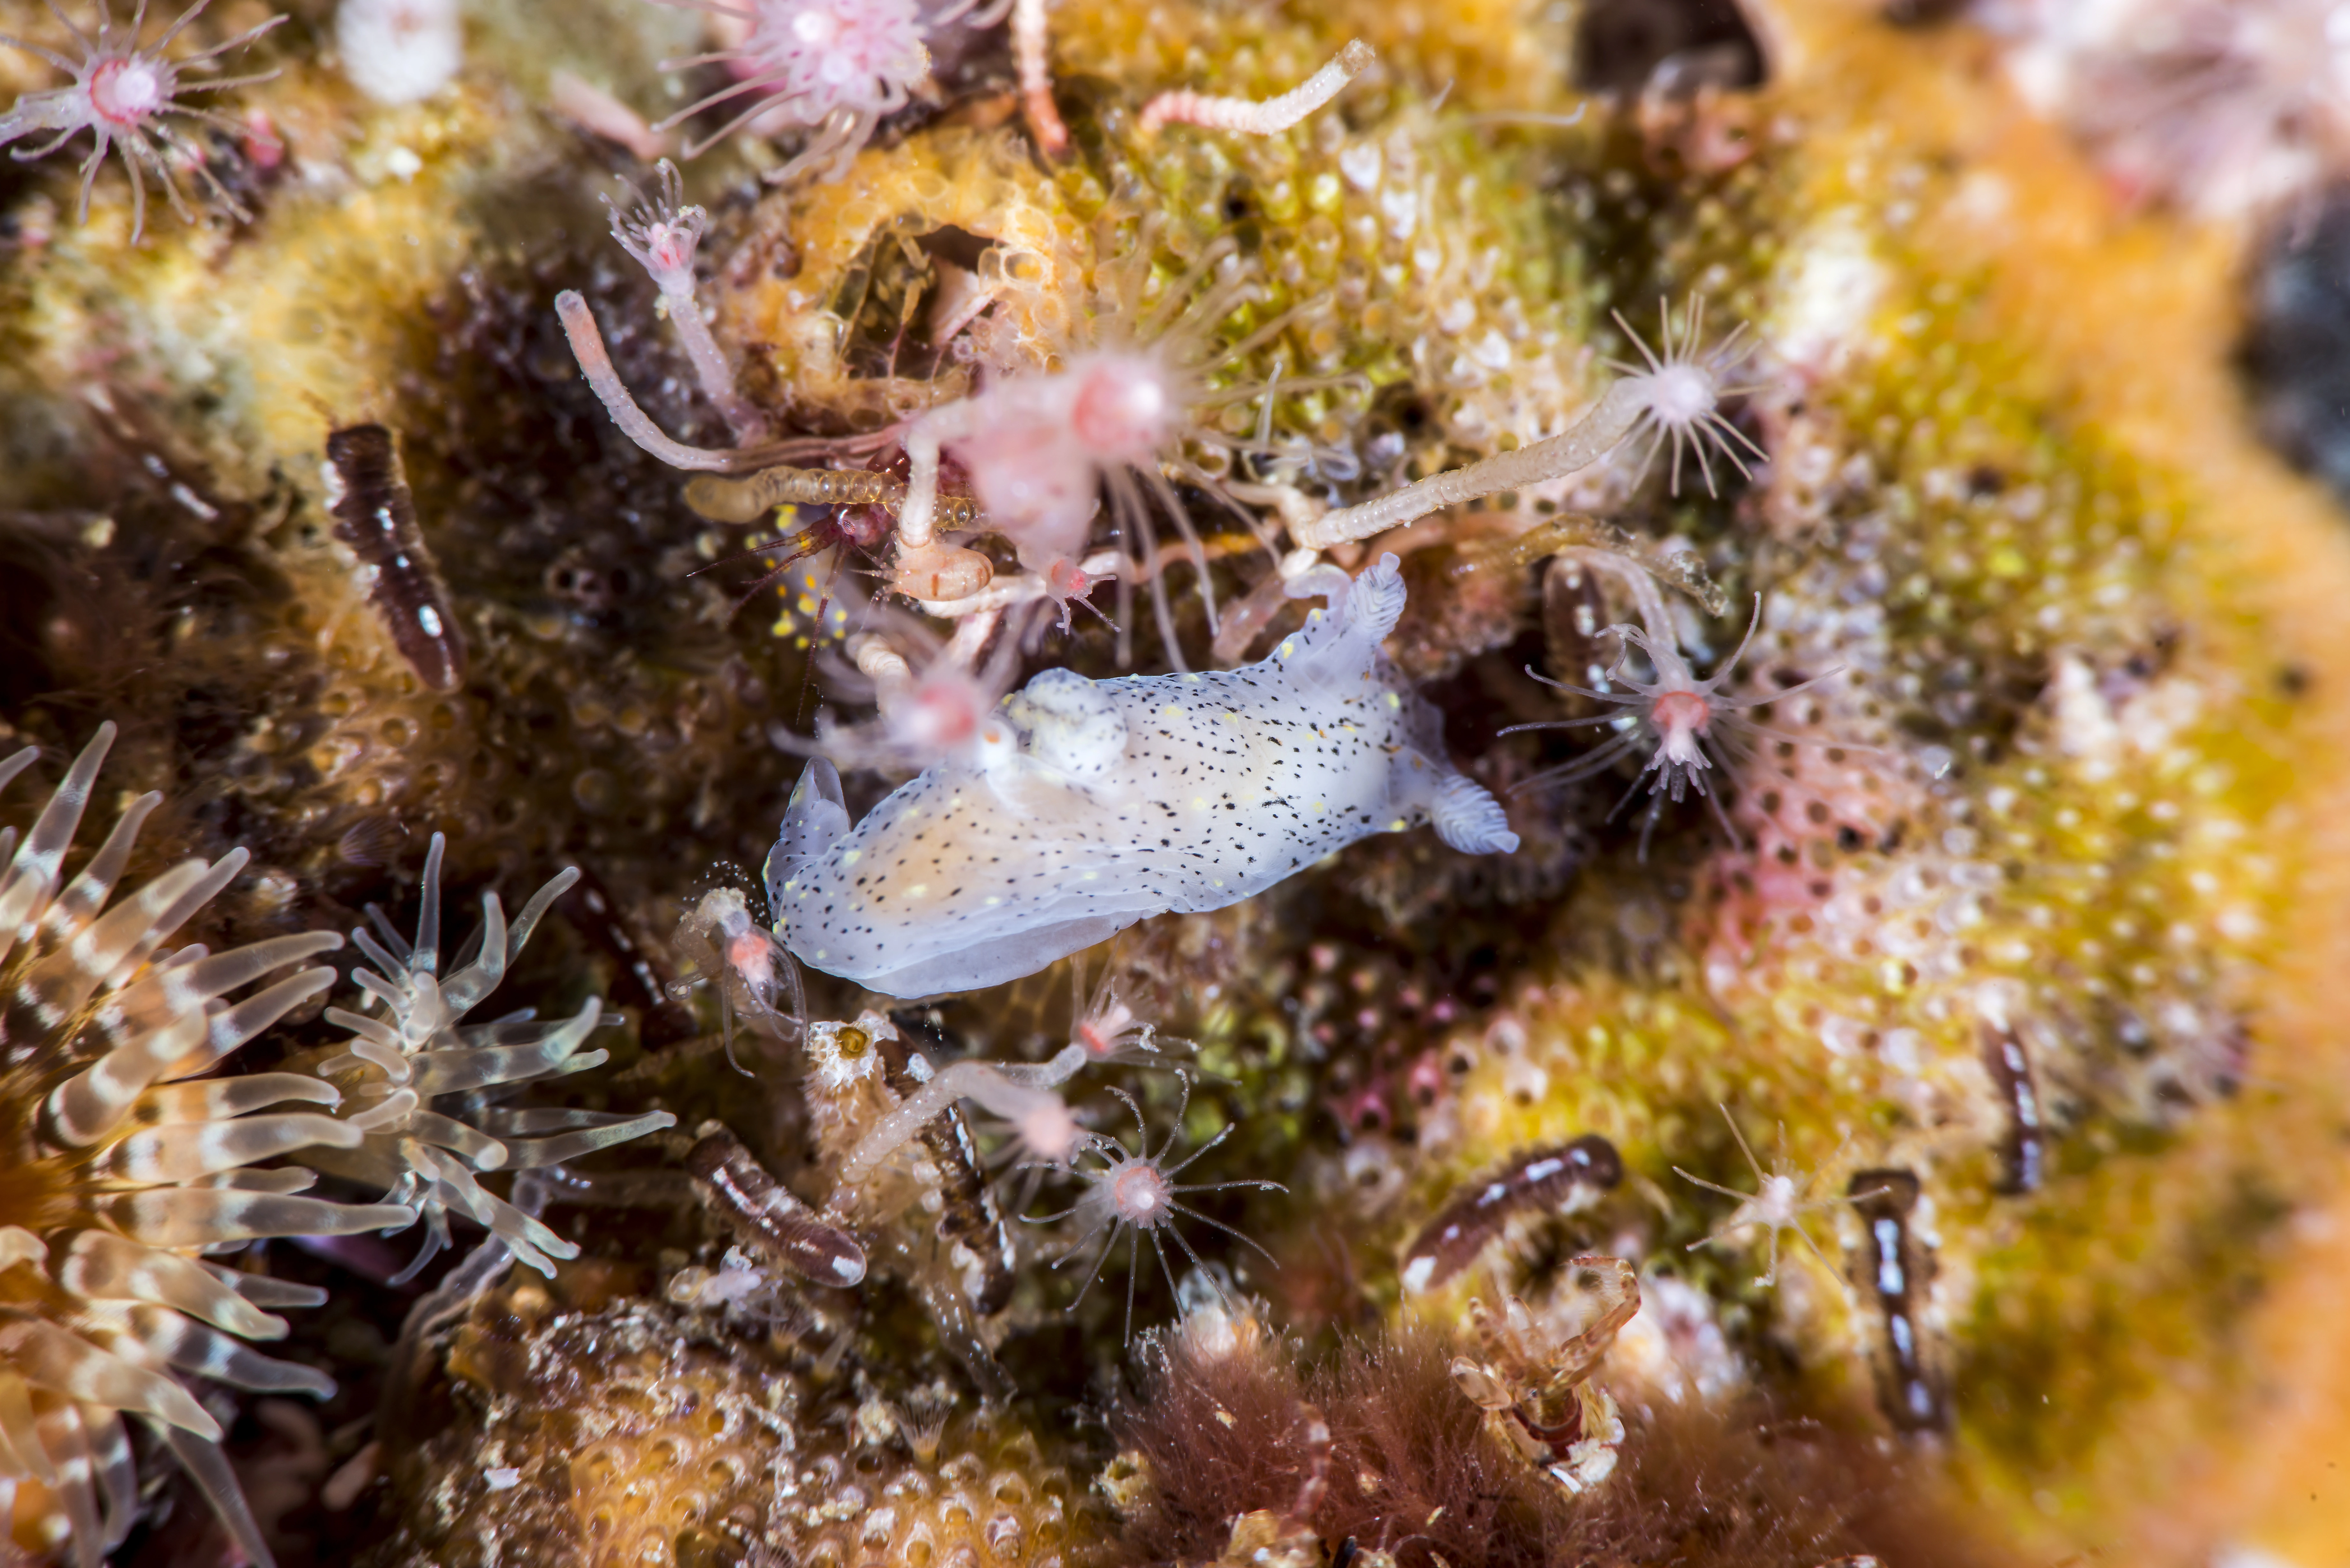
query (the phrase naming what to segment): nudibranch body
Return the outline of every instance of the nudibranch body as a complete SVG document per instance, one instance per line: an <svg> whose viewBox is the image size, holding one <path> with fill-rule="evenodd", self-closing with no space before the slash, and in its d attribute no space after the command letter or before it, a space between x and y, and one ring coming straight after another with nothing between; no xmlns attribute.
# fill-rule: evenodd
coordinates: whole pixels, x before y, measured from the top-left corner
<svg viewBox="0 0 2350 1568"><path fill-rule="evenodd" d="M1388 556L1263 662L1233 670L1089 680L1066 670L1045 670L1001 702L969 754L937 765L888 796L851 832L835 772L819 759L803 774L765 868L771 900L785 946L803 961L883 993L908 997L984 987L1024 976L1157 913L1212 911L1254 895L1360 837L1431 821L1448 845L1468 853L1510 852L1518 845L1496 800L1447 761L1439 711L1415 695L1380 650L1406 600L1395 556Z"/></svg>

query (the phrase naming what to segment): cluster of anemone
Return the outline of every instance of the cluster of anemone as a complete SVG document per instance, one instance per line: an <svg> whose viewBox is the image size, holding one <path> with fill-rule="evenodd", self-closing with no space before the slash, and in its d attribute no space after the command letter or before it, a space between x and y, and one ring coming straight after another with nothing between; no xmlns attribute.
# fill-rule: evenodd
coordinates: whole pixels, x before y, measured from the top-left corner
<svg viewBox="0 0 2350 1568"><path fill-rule="evenodd" d="M394 1283L412 1277L451 1241L449 1215L453 1210L487 1229L518 1260L552 1276L555 1260L575 1258L579 1248L477 1180L477 1173L541 1169L675 1124L670 1113L623 1114L506 1104L532 1084L601 1065L609 1053L581 1048L594 1030L617 1020L592 996L570 1018L543 1022L528 1008L475 1025L462 1021L494 991L551 905L579 878L577 868L567 868L537 890L509 924L495 893L484 894L482 923L442 970L440 879L445 840L435 833L423 867L420 919L411 941L374 906L351 940L375 967L356 970L359 1010L328 1007L327 1020L351 1032L345 1044L304 1057L304 1069L335 1096L337 1139L306 1150L300 1158L325 1173L383 1188L388 1200L412 1210L427 1225L425 1243Z"/></svg>
<svg viewBox="0 0 2350 1568"><path fill-rule="evenodd" d="M1184 1218L1208 1226L1263 1252L1244 1233L1183 1201L1186 1195L1237 1190L1286 1190L1261 1179L1187 1185L1175 1179L1226 1139L1230 1125L1181 1158L1174 1158L1175 1131L1153 1148L1141 1107L1125 1090L1109 1090L1135 1116L1139 1136L1135 1147L1085 1127L1060 1092L1089 1062L1127 1059L1096 1051L1081 1038L1087 1024L1079 1021L1080 1037L1045 1064L993 1063L967 1058L935 1067L924 1063L920 1086L868 1125L837 1170L826 1218L845 1223L867 1205L868 1182L927 1127L961 1102L974 1103L999 1119L1005 1141L998 1160L1009 1177L1023 1177L1023 1201L1035 1193L1039 1175L1075 1179L1083 1189L1074 1206L1055 1214L1024 1217L1034 1225L1074 1220L1075 1232L1053 1266L1090 1256L1090 1264L1069 1311L1079 1306L1120 1241L1130 1239L1124 1337L1131 1341L1140 1247L1146 1236L1171 1285L1175 1278L1166 1252L1170 1240L1196 1270L1202 1261L1176 1226ZM1187 1105L1190 1075L1183 1075L1181 1100ZM1180 1103L1173 1120L1180 1127L1183 1106Z"/></svg>
<svg viewBox="0 0 2350 1568"><path fill-rule="evenodd" d="M282 935L222 952L166 943L245 867L246 852L182 863L120 898L114 896L142 823L162 799L154 793L131 799L101 845L67 879L67 860L116 731L106 724L75 761L28 830L0 829L0 1494L43 1525L47 1547L90 1565L124 1538L138 1505L127 1419L147 1428L183 1465L247 1555L265 1564L270 1556L219 1445L223 1428L195 1396L191 1378L260 1392L330 1394L333 1383L315 1369L262 1355L244 1342L283 1338L288 1324L266 1307L319 1305L323 1293L212 1261L258 1238L363 1232L411 1223L415 1211L401 1203L347 1204L304 1195L313 1173L262 1163L307 1147L348 1150L362 1135L332 1116L340 1097L332 1086L294 1073L211 1075L238 1047L332 984L332 969L301 964L342 945L331 931ZM37 748L0 760L0 788L36 763Z"/></svg>
<svg viewBox="0 0 2350 1568"><path fill-rule="evenodd" d="M1616 374L1583 417L1555 436L1350 505L1315 505L1293 487L1244 481L1296 468L1299 441L1273 433L1282 393L1334 390L1349 379L1250 382L1243 368L1296 322L1295 313L1251 322L1263 286L1229 237L1164 265L1175 244L1151 219L1122 231L1114 216L1042 259L1035 276L993 285L1005 309L966 345L978 386L847 447L766 441L692 305L692 250L704 223L664 169L664 196L614 233L659 284L709 399L735 426L733 449L687 448L656 429L617 379L583 298L567 293L557 307L587 377L626 434L668 463L703 474L688 490L694 509L719 520L751 521L776 504L858 505L894 514L878 538L854 541L884 566L889 592L957 631L945 642L884 599L868 607L847 682L879 710L873 721L776 742L856 766L940 778L972 768L981 736L1043 687L1006 699L1044 602L1068 613L1107 579L1116 581L1118 661L1128 664L1136 588L1147 587L1170 667L1188 670L1167 585L1170 566L1191 568L1218 659L1230 663L1281 607L1262 587L1245 601L1233 636L1221 635L1208 548L1192 512L1202 498L1253 535L1280 566L1265 582L1284 598L1346 594L1347 575L1321 559L1440 510L1565 478L1624 454L1638 459L1634 487L1669 449L1667 483L1677 495L1691 465L1710 491L1768 456L1724 410L1754 387L1741 379L1754 353L1743 330L1710 339L1700 300L1663 315L1654 346L1617 317L1638 358L1607 362ZM919 1087L870 1108L837 1149L831 1217L874 1216L864 1184L952 1106L968 1099L1003 1120L1035 1168L1089 1183L1073 1216L1089 1237L1146 1234L1159 1247L1180 1207L1166 1148L1128 1151L1076 1122L1058 1090L1088 1060L1180 1067L1111 992L1081 1008L1072 1049L1040 1067L962 1062L918 1073ZM1735 843L1715 782L1763 740L1805 741L1756 723L1750 711L1828 678L1753 695L1733 690L1746 643L1703 679L1692 670L1652 573L1628 558L1589 553L1625 578L1638 622L1612 628L1622 655L1596 689L1563 688L1618 710L1594 721L1615 733L1544 781L1581 778L1634 761L1653 795L1640 838L1643 856L1665 801L1702 794ZM775 1002L800 940L758 929L738 895L688 919L699 970L721 981L724 1010L785 1031ZM1152 100L1137 124L1144 136L1178 125L1269 135L1322 107L1371 60L1353 45L1296 91L1262 104L1174 92ZM906 475L781 466L803 459L872 461L895 446ZM845 851L859 888L889 872L878 841ZM999 581L982 536L1007 545L1021 575ZM873 981L839 951L801 954L834 972ZM804 553L838 541L820 523L782 547ZM838 833L848 826L836 778L818 764ZM1343 483L1360 476L1340 452L1322 470ZM816 884L783 875L780 887L810 898ZM868 894L825 885L860 912ZM1229 416L1258 404L1252 435ZM804 802L796 794L784 826L787 842ZM785 905L771 859L770 902Z"/></svg>
<svg viewBox="0 0 2350 1568"><path fill-rule="evenodd" d="M1021 305L1042 327L1032 341L970 345L989 375L984 385L860 443L764 441L764 422L744 401L693 300L695 249L708 220L700 208L682 205L673 169L662 168L662 195L614 222L614 235L655 279L706 398L727 417L737 444L729 450L689 447L659 430L619 379L584 297L567 290L556 306L581 369L621 431L646 451L680 470L754 475L743 485L700 479L697 510L727 516L747 497L826 502L803 483L827 472L774 466L808 455L836 459L901 447L910 471L901 486L881 474L849 471L830 478L831 487L896 514L893 545L886 552L890 587L934 615L993 625L1005 611L1048 600L1068 618L1103 579L1116 579L1120 661L1129 659L1134 589L1146 584L1170 663L1187 669L1164 579L1170 565L1190 563L1212 634L1218 622L1207 551L1177 485L1204 496L1273 548L1275 535L1239 500L1238 466L1280 469L1313 443L1272 436L1277 400L1336 384L1311 379L1241 383L1243 361L1293 327L1300 311L1232 335L1228 326L1264 292L1229 239L1209 246L1171 286L1156 274L1163 236L1155 223L1124 237L1112 225L1055 255ZM864 81L874 57L898 57L866 36L921 28L887 5L858 12L856 34L825 5L784 0L745 10L703 5L753 40L698 60L734 64L744 78L708 104L804 79L827 50L827 79ZM1177 91L1151 100L1140 123L1148 134L1177 123L1263 136L1290 127L1326 103L1373 60L1367 47L1354 42L1299 88L1262 104ZM985 534L1008 543L1024 571L1014 583L993 583L993 566L967 535ZM1225 411L1251 401L1262 405L1254 437L1227 431ZM952 458L970 477L968 497L941 495L941 458ZM803 554L836 541L822 523L778 547ZM1026 80L1034 16L1024 7L1014 19ZM796 39L790 60L758 55L755 39ZM1030 111L1042 140L1050 96L1033 89ZM1170 525L1180 538L1162 549L1159 530Z"/></svg>
<svg viewBox="0 0 2350 1568"><path fill-rule="evenodd" d="M1272 409L1280 398L1357 384L1354 377L1240 380L1245 361L1320 306L1308 304L1241 333L1231 327L1264 288L1229 237L1208 245L1172 284L1159 279L1159 225L1123 238L1109 225L1063 251L1023 305L1044 326L1040 343L1002 346L978 391L942 403L864 445L902 447L910 470L901 488L857 470L834 478L897 514L889 585L932 615L965 621L1048 600L1067 613L1105 578L1116 579L1122 657L1136 587L1147 587L1170 663L1187 669L1166 587L1167 567L1189 562L1212 632L1217 618L1207 551L1177 486L1189 487L1272 546L1273 535L1227 483L1242 462L1291 461L1299 443L1272 437ZM784 487L754 483L771 473L823 478L823 472L771 467L785 457L839 446L827 441L762 442L756 416L746 409L693 301L693 254L707 216L680 202L674 177L664 170L662 196L614 223L614 235L656 281L708 399L726 415L744 444L726 450L689 447L660 431L619 379L585 298L571 290L557 296L556 310L583 372L621 431L653 456L680 470L754 474L743 488L771 506ZM1000 584L970 535L1003 539L1025 570L1016 583ZM970 495L954 505L940 494L941 458L953 458L969 477ZM1256 433L1234 435L1222 426L1225 410L1251 402L1263 406ZM736 500L707 480L696 481L699 509L728 515ZM984 639L963 639L969 666ZM1162 548L1162 525L1180 536Z"/></svg>
<svg viewBox="0 0 2350 1568"><path fill-rule="evenodd" d="M938 568L935 500L942 454L961 463L991 533L1007 541L1045 597L1064 607L1090 594L1099 575L1116 576L1121 628L1128 622L1134 587L1147 585L1170 665L1186 669L1165 585L1167 566L1179 558L1191 564L1211 631L1217 620L1207 553L1177 484L1187 486L1269 544L1266 527L1233 496L1226 482L1241 459L1283 455L1268 440L1228 433L1220 421L1227 408L1354 384L1354 378L1301 378L1263 385L1239 379L1247 359L1326 305L1312 302L1238 334L1230 325L1264 294L1262 283L1229 236L1207 245L1175 281L1154 288L1161 234L1149 222L1125 244L1107 225L1094 235L1090 259L1074 249L1056 258L1028 310L1047 330L1040 352L993 367L997 373L971 396L941 404L910 421L901 437L910 471L899 522L894 581L921 581ZM1107 521L1107 562L1097 552L1097 516ZM1158 535L1162 519L1180 539L1163 553ZM946 614L964 613L963 605L937 605Z"/></svg>

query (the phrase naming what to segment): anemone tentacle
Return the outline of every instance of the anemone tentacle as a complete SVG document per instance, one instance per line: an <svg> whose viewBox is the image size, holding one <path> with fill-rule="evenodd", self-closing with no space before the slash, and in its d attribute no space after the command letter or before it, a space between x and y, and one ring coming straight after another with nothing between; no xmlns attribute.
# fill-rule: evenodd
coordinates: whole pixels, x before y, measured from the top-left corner
<svg viewBox="0 0 2350 1568"><path fill-rule="evenodd" d="M579 1248L477 1182L474 1172L545 1167L675 1125L667 1111L634 1115L558 1108L504 1109L501 1103L531 1083L600 1066L609 1053L580 1049L595 1029L619 1020L592 997L570 1018L542 1023L531 1008L478 1025L460 1022L497 986L552 904L580 877L568 867L539 888L509 923L494 892L483 896L483 924L442 973L440 878L446 839L435 833L422 870L421 911L413 940L402 936L377 907L368 909L374 930L354 929L352 941L376 967L354 971L363 1012L330 1006L325 1016L352 1033L343 1046L310 1054L299 1064L337 1094L344 1137L317 1142L299 1157L322 1172L377 1186L426 1220L426 1243L395 1283L411 1279L450 1241L449 1212L455 1210L492 1231L525 1263L552 1276L555 1260L577 1257Z"/></svg>
<svg viewBox="0 0 2350 1568"><path fill-rule="evenodd" d="M308 1293L201 1261L203 1251L265 1237L350 1233L410 1224L414 1211L400 1204L344 1204L298 1195L312 1175L255 1166L316 1140L352 1137L317 1107L335 1105L333 1089L285 1073L203 1080L228 1054L332 983L330 967L292 968L342 943L333 932L292 933L220 953L163 945L246 865L241 848L212 865L188 860L109 906L140 826L162 797L140 795L69 882L64 867L117 731L102 724L27 831L0 830L0 1496L40 1488L61 1550L88 1566L128 1535L138 1494L123 1417L135 1417L162 1435L252 1561L270 1557L218 1445L222 1428L182 1381L185 1374L253 1392L331 1394L333 1382L316 1369L259 1355L240 1341L284 1338L288 1325L262 1306L317 1303ZM34 763L37 747L0 761L0 788Z"/></svg>

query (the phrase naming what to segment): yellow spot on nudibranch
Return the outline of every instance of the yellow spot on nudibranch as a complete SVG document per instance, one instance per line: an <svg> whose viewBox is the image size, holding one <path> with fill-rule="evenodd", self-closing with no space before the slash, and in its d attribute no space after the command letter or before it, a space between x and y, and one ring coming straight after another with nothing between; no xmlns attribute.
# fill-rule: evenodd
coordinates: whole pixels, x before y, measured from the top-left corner
<svg viewBox="0 0 2350 1568"><path fill-rule="evenodd" d="M1393 691L1388 691L1384 694L1386 702L1391 710L1399 710L1401 705L1400 695Z"/></svg>
<svg viewBox="0 0 2350 1568"><path fill-rule="evenodd" d="M1389 824L1388 831L1399 832L1405 830L1409 825L1407 820L1403 818L1397 818Z"/></svg>
<svg viewBox="0 0 2350 1568"><path fill-rule="evenodd" d="M1180 719L1185 715L1186 711L1180 704L1170 702L1163 705L1159 711L1162 717L1170 719Z"/></svg>
<svg viewBox="0 0 2350 1568"><path fill-rule="evenodd" d="M1204 797L1195 797L1191 803L1194 809L1204 809L1209 804Z"/></svg>
<svg viewBox="0 0 2350 1568"><path fill-rule="evenodd" d="M1285 659L1293 656L1296 647L1295 640L1293 637L1284 640L1277 651L1277 657Z"/></svg>
<svg viewBox="0 0 2350 1568"><path fill-rule="evenodd" d="M841 863L845 867L852 865L861 858L864 851L853 848L842 852Z"/></svg>
<svg viewBox="0 0 2350 1568"><path fill-rule="evenodd" d="M927 883L918 883L910 887L906 890L909 897L919 898L926 896L930 890Z"/></svg>

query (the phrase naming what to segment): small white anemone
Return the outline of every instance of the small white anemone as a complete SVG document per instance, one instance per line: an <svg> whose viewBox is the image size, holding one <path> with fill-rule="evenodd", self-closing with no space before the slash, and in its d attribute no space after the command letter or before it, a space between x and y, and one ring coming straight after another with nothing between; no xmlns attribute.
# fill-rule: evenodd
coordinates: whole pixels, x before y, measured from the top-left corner
<svg viewBox="0 0 2350 1568"><path fill-rule="evenodd" d="M1438 512L1487 496L1555 481L1589 468L1629 441L1647 438L1640 476L1668 440L1673 448L1671 487L1678 493L1682 452L1693 449L1711 493L1716 483L1710 451L1751 477L1745 456L1764 459L1767 454L1720 411L1724 401L1762 389L1760 383L1733 383L1731 379L1753 351L1743 325L1711 348L1699 348L1703 329L1703 302L1693 297L1677 324L1669 305L1660 300L1662 336L1655 350L1618 315L1615 319L1638 351L1643 363L1607 362L1621 373L1581 420L1560 433L1456 469L1434 474L1374 499L1290 525L1291 538L1300 548L1319 550L1376 535Z"/></svg>
<svg viewBox="0 0 2350 1568"><path fill-rule="evenodd" d="M738 131L764 134L800 128L811 132L799 153L769 179L782 182L808 171L826 181L841 179L882 118L902 108L930 81L931 59L925 42L950 23L982 27L1001 20L1011 0L996 0L975 16L973 0L657 0L657 4L704 11L725 41L716 50L659 63L663 72L722 64L736 78L733 84L701 98L651 128L661 132L709 109L730 106L737 110L721 127L689 142L684 152L691 159Z"/></svg>
<svg viewBox="0 0 2350 1568"><path fill-rule="evenodd" d="M609 1053L579 1049L595 1028L621 1021L591 997L570 1020L541 1023L528 1008L476 1026L459 1022L494 990L551 904L578 878L577 867L565 869L533 895L509 928L495 893L484 894L483 925L460 950L447 977L441 976L440 875L445 839L434 834L423 869L421 909L413 943L401 937L378 908L368 909L375 930L355 929L352 940L377 967L353 972L369 1012L328 1008L328 1020L353 1032L342 1050L313 1054L307 1069L340 1089L342 1123L363 1136L355 1148L311 1148L300 1158L324 1172L383 1186L394 1201L414 1205L427 1221L428 1238L415 1261L392 1282L412 1278L450 1240L448 1213L452 1208L492 1231L522 1262L551 1276L554 1258L577 1258L578 1247L480 1185L473 1172L544 1168L674 1125L674 1116L659 1111L635 1116L564 1108L505 1108L500 1104L531 1083L601 1065Z"/></svg>
<svg viewBox="0 0 2350 1568"><path fill-rule="evenodd" d="M1138 1015L1118 992L1118 960L1114 950L1106 959L1089 1001L1085 991L1085 963L1081 958L1071 961L1072 1007L1071 1044L1083 1047L1090 1063L1162 1068L1184 1074L1193 1069L1189 1059L1197 1054L1197 1044L1186 1038L1160 1034L1155 1023Z"/></svg>
<svg viewBox="0 0 2350 1568"><path fill-rule="evenodd" d="M179 116L239 139L253 135L253 128L238 119L188 100L190 94L217 91L272 79L276 71L234 78L213 78L221 57L250 45L287 18L276 15L225 42L175 58L166 52L172 42L203 11L210 0L197 0L149 46L140 42L147 14L143 0L127 30L117 30L108 0L99 0L95 38L68 21L52 0L49 8L81 49L78 61L17 37L0 34L0 44L36 57L75 78L68 86L23 95L0 120L0 147L41 132L55 132L47 140L12 154L19 161L45 157L85 129L92 132L93 148L82 163L77 222L86 221L96 173L110 151L119 151L131 183L134 209L130 240L136 245L143 230L146 199L143 174L152 175L183 221L194 221L175 171L192 170L219 209L242 221L251 215L208 169L205 151L166 117Z"/></svg>
<svg viewBox="0 0 2350 1568"><path fill-rule="evenodd" d="M1740 694L1726 691L1758 628L1762 604L1758 593L1747 633L1731 655L1701 680L1680 654L1672 624L1652 576L1637 564L1597 551L1574 552L1631 583L1644 624L1609 627L1624 651L1606 674L1607 689L1593 689L1551 680L1528 668L1526 674L1545 686L1613 706L1616 711L1587 719L1538 722L1507 727L1499 732L1609 726L1617 732L1574 762L1534 774L1517 787L1586 779L1645 749L1647 759L1609 816L1619 814L1647 779L1652 802L1643 822L1638 853L1643 860L1666 798L1679 804L1691 790L1705 798L1733 845L1742 842L1708 777L1718 768L1727 774L1748 758L1760 738L1805 745L1843 744L1759 723L1748 713L1819 685L1843 671L1840 665L1801 682L1762 693ZM1655 678L1644 681L1624 671L1634 649L1645 656Z"/></svg>
<svg viewBox="0 0 2350 1568"><path fill-rule="evenodd" d="M737 1018L747 1021L760 1033L779 1040L804 1033L807 1013L805 992L797 966L779 940L751 917L744 893L732 887L712 889L680 920L676 945L692 964L692 971L671 985L671 994L681 1000L705 981L715 981L720 997L723 1043L730 1065L749 1075L735 1055L733 1042ZM787 997L792 1012L787 1017L777 1005Z"/></svg>
<svg viewBox="0 0 2350 1568"><path fill-rule="evenodd" d="M1759 384L1735 384L1730 379L1752 353L1750 329L1742 323L1719 344L1700 351L1705 313L1702 296L1691 296L1677 327L1669 304L1660 299L1661 337L1655 351L1617 311L1610 314L1641 356L1644 366L1612 359L1605 362L1625 377L1610 392L1620 393L1636 411L1629 439L1648 438L1639 471L1642 478L1668 440L1672 451L1670 491L1678 496L1684 448L1694 452L1711 494L1719 494L1709 448L1751 480L1746 456L1766 461L1768 455L1719 410L1726 400L1761 389Z"/></svg>
<svg viewBox="0 0 2350 1568"><path fill-rule="evenodd" d="M1171 1237L1201 1278L1216 1279L1174 1224L1179 1217L1189 1218L1224 1232L1273 1261L1259 1244L1236 1229L1209 1216L1182 1201L1183 1195L1241 1189L1287 1190L1275 1182L1253 1179L1182 1185L1174 1179L1221 1144L1233 1129L1230 1124L1182 1160L1170 1164L1168 1158L1183 1120L1180 1103L1167 1139L1155 1150L1149 1147L1147 1125L1138 1103L1122 1090L1111 1089L1137 1116L1139 1143L1134 1152L1107 1136L1094 1135L1080 1154L1099 1160L1098 1167L1073 1164L1071 1170L1087 1188L1073 1207L1050 1216L1023 1217L1026 1222L1042 1224L1076 1217L1078 1234L1055 1267L1085 1251L1097 1237L1103 1239L1070 1312L1080 1304L1121 1237L1131 1233L1124 1337L1130 1344L1140 1239L1147 1233L1165 1275L1174 1283L1162 1237ZM1188 1103L1189 1078L1185 1078L1183 1102Z"/></svg>
<svg viewBox="0 0 2350 1568"><path fill-rule="evenodd" d="M1825 1265L1833 1266L1802 1222L1804 1214L1840 1207L1848 1200L1839 1193L1814 1199L1809 1193L1835 1162L1835 1156L1822 1169L1802 1178L1783 1154L1775 1158L1773 1170L1766 1174L1726 1106L1719 1107L1757 1182L1756 1192L1743 1193L1674 1168L1678 1175L1701 1188L1740 1200L1728 1220L1711 1234L1690 1245L1690 1249L1719 1243L1737 1232L1759 1225L1767 1231L1768 1261L1765 1272L1752 1282L1760 1289L1774 1285L1779 1262L1779 1239L1782 1231L1793 1231Z"/></svg>

